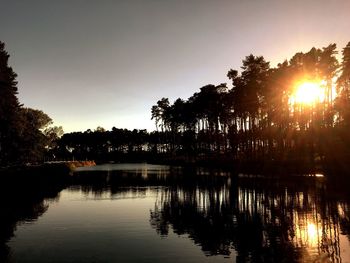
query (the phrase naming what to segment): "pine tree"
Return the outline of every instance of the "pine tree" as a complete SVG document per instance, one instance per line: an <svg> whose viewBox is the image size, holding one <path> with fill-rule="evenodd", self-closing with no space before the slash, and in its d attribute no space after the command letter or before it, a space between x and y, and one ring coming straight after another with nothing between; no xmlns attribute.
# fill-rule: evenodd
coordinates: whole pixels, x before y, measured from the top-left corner
<svg viewBox="0 0 350 263"><path fill-rule="evenodd" d="M338 79L337 84L337 89L338 97L336 101L336 107L340 113L340 121L349 127L350 123L350 41L345 48L343 50L342 54L341 73Z"/></svg>
<svg viewBox="0 0 350 263"><path fill-rule="evenodd" d="M16 154L16 150L18 149L17 141L18 135L17 128L20 123L20 105L17 96L17 84L16 79L17 75L8 64L9 54L5 50L5 44L0 41L0 164L5 164L12 160Z"/></svg>

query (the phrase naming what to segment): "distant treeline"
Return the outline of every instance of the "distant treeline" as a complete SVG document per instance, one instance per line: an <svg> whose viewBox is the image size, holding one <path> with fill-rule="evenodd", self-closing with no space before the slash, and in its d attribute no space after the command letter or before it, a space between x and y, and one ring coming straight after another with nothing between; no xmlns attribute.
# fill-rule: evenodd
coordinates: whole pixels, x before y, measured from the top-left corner
<svg viewBox="0 0 350 263"><path fill-rule="evenodd" d="M95 131L78 132L66 134L59 140L56 152L61 157L68 156L78 158L102 158L106 160L117 160L118 157L137 153L158 156L164 155L170 158L185 158L192 160L216 157L241 162L265 161L294 162L305 162L311 164L315 162L340 162L349 156L350 133L350 41L342 51L342 61L337 60L336 43L323 48L313 48L307 53L296 53L289 61L285 61L273 68L263 57L250 55L245 58L240 71L230 69L226 75L232 82L231 88L225 83L217 85L208 84L186 100L179 98L172 103L166 98L161 99L151 108L151 117L155 122L157 130L149 133L144 130L129 130L113 128L110 132L99 128ZM304 91L296 90L304 84Z"/></svg>
<svg viewBox="0 0 350 263"><path fill-rule="evenodd" d="M0 165L47 160L74 159L91 159L103 161L140 160L182 160L191 162L211 160L223 160L234 163L275 162L295 164L300 163L312 164L326 162L336 165L350 157L350 41L341 52L341 62L337 57L336 43L323 48L313 48L307 53L296 53L290 60L273 67L261 56L250 55L244 58L240 71L229 69L227 76L232 84L206 85L186 100L179 98L172 103L166 98L159 99L151 110L151 117L155 122L156 131L116 129L108 131L98 127L95 131L75 132L62 135L62 128L52 126L52 120L42 111L25 108L18 102L16 75L8 64L9 55L4 49L4 44L0 41Z"/></svg>

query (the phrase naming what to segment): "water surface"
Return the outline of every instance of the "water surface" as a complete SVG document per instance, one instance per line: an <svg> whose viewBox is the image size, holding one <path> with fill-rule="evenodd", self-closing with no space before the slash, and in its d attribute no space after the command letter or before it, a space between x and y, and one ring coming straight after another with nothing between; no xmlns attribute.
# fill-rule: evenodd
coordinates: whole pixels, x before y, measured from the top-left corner
<svg viewBox="0 0 350 263"><path fill-rule="evenodd" d="M258 177L243 178L220 172L200 169L188 170L148 164L109 164L88 168L81 168L76 171L68 185L47 188L21 187L5 191L2 199L5 215L1 228L1 258L8 262L273 262L350 262L350 211L347 191L334 191L323 177L299 177L287 180Z"/></svg>

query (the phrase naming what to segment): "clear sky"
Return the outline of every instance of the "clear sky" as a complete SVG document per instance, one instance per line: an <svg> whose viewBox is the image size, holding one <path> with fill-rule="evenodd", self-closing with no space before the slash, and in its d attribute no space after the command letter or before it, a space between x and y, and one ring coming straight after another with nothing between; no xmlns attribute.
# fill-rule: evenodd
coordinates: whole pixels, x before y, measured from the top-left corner
<svg viewBox="0 0 350 263"><path fill-rule="evenodd" d="M150 109L161 97L167 97L172 101L179 97L186 99L204 85L227 82L226 73L231 68L239 69L242 59L249 54L263 55L273 66L300 51L307 51L313 47L323 47L336 42L340 51L350 39L350 0L344 0L185 0L62 0L56 1L0 0L0 40L6 43L6 49L11 55L10 64L18 75L19 99L25 106L43 110L54 120L56 125L62 125L66 132L93 129L100 126L110 130L113 126L120 128L154 130L154 124L150 119Z"/></svg>

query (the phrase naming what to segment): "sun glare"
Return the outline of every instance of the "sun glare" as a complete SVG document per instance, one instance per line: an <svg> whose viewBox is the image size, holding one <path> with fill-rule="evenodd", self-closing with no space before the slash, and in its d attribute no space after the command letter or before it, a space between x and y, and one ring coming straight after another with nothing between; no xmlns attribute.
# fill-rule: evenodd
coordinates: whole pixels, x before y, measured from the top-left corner
<svg viewBox="0 0 350 263"><path fill-rule="evenodd" d="M296 87L294 95L294 100L296 103L307 104L312 104L316 102L322 102L324 99L324 90L322 86L322 83L314 82L303 82L299 84Z"/></svg>
<svg viewBox="0 0 350 263"><path fill-rule="evenodd" d="M308 223L307 227L308 243L312 246L317 245L318 240L319 236L319 231L316 225L312 223Z"/></svg>

